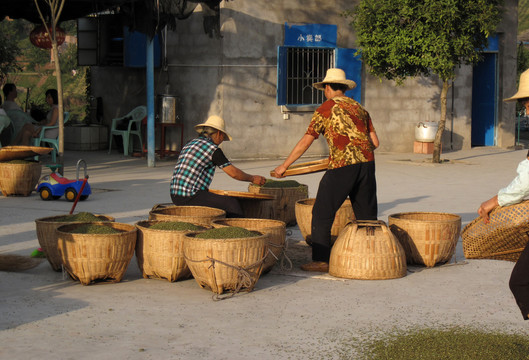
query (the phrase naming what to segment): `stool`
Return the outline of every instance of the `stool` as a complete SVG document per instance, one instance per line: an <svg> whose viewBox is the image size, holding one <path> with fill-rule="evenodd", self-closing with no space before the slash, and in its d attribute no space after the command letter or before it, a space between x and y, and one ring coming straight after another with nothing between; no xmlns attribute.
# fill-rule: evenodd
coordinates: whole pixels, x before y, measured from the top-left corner
<svg viewBox="0 0 529 360"><path fill-rule="evenodd" d="M155 132L158 127L160 130L160 149L155 152L159 153L161 159L163 159L166 155L179 154L183 146L184 134L184 123L165 123L155 122ZM166 128L180 128L180 145L179 150L165 150L166 136ZM142 124L142 129L145 139L146 128L146 124ZM145 144L147 142L144 142L143 147L143 153L146 153L147 151Z"/></svg>

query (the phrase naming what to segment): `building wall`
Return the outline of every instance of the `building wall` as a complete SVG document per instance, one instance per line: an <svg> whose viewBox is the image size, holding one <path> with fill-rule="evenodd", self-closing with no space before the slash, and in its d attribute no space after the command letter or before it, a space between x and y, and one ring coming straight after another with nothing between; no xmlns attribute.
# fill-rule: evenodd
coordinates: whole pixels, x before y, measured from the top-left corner
<svg viewBox="0 0 529 360"><path fill-rule="evenodd" d="M187 19L178 21L176 30L167 32L167 66L155 70L155 92L176 95L182 99L181 116L185 125L185 140L195 137L193 126L206 120L209 115L218 114L226 120L227 130L235 141L221 145L231 159L274 158L285 157L305 132L311 117L312 111L282 113L282 108L276 105L277 61L277 47L283 44L284 23L335 23L338 28L337 47L355 48L355 36L348 19L340 16L341 11L353 7L358 1L339 0L330 2L323 0L284 1L274 0L238 0L222 2L220 16L221 38L210 37L204 32L201 6ZM408 79L403 86L398 87L392 82L371 77L364 72L363 91L363 103L371 115L381 142L380 151L413 152L414 128L419 121L437 121L440 117L440 82L436 77ZM506 19L500 27L499 84L499 101L497 135L497 146L506 147L514 145L514 106L500 101L516 91L516 0L506 0ZM96 82L92 88L95 96L102 96L105 108L105 122L109 123L111 118L126 113L136 105L145 104L145 69L111 68L95 68L93 72ZM443 149L470 149L472 89L472 67L462 66L448 94L448 106L446 130L443 136ZM316 141L305 155L320 156L327 154L326 142L321 138ZM169 148L178 148L178 134L172 133Z"/></svg>

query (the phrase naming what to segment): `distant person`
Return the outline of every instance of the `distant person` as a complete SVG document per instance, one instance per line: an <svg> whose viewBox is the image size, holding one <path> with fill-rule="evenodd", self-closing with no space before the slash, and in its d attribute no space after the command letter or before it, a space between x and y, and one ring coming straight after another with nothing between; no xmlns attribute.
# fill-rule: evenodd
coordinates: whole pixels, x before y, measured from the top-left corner
<svg viewBox="0 0 529 360"><path fill-rule="evenodd" d="M228 217L245 217L238 199L233 197L215 194L208 191L213 178L217 166L231 177L237 180L250 182L257 185L263 185L266 180L263 176L248 174L236 167L228 160L219 146L224 141L231 141L231 136L226 132L224 120L218 116L210 116L205 123L198 124L194 128L200 135L185 145L179 156L171 179L170 190L172 202L176 205L206 206L225 210Z"/></svg>
<svg viewBox="0 0 529 360"><path fill-rule="evenodd" d="M58 101L58 93L56 89L48 89L46 92L46 101L50 107L46 119L39 122L39 125L28 123L23 126L21 131L17 134L15 140L13 141L13 145L31 145L32 138L39 137L40 133L42 130L42 126L52 126L56 125L59 118ZM50 138L56 138L58 135L58 128L53 128L51 129L46 129L45 137Z"/></svg>
<svg viewBox="0 0 529 360"><path fill-rule="evenodd" d="M482 203L477 213L483 218L484 223L489 223L489 215L492 210L497 207L512 205L519 203L526 197L529 196L529 151L525 159L518 164L517 171L518 175L512 181L508 186L499 190L497 194L488 200ZM511 291L522 314L524 320L529 320L529 246L526 245L515 265L510 276L509 285ZM520 75L519 89L517 94L503 101L518 101L519 104L525 107L526 113L529 114L529 70L527 70Z"/></svg>
<svg viewBox="0 0 529 360"><path fill-rule="evenodd" d="M3 87L2 91L3 91L5 101L4 102L2 106L2 108L6 111L12 110L16 110L23 111L21 107L14 101L17 98L18 94L15 84L11 83L6 83Z"/></svg>

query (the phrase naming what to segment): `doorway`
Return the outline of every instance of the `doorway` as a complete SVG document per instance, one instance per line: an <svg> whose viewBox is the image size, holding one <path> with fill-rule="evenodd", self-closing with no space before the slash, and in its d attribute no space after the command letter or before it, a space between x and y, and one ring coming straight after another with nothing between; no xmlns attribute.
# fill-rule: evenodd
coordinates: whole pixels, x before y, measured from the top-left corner
<svg viewBox="0 0 529 360"><path fill-rule="evenodd" d="M484 60L473 67L472 98L471 144L473 146L495 146L495 134L497 113L496 102L497 57L497 53L483 53Z"/></svg>

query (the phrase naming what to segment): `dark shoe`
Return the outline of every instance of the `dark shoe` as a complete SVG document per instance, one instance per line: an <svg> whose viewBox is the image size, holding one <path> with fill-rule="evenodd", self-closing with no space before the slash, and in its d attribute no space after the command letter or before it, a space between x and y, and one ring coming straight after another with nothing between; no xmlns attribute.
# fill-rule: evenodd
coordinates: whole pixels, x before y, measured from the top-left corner
<svg viewBox="0 0 529 360"><path fill-rule="evenodd" d="M305 271L318 272L328 272L329 270L329 264L326 262L318 261L314 261L309 263L301 265L301 269Z"/></svg>

